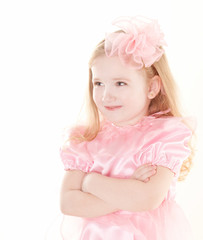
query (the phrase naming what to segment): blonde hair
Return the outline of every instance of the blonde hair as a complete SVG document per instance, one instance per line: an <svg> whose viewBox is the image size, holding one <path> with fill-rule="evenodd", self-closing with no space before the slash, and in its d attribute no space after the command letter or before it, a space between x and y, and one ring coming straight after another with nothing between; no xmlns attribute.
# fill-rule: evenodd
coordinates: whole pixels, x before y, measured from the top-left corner
<svg viewBox="0 0 203 240"><path fill-rule="evenodd" d="M162 89L155 98L151 100L149 107L149 115L157 112L162 111L169 109L172 111L161 115L158 117L164 116L168 116L181 117L180 105L178 99L177 91L177 87L173 77L169 68L168 62L165 54L163 54L160 60L156 62L149 68L144 68L146 74L149 79L156 75L160 77L162 81ZM105 40L102 40L96 47L90 59L89 64L89 81L86 96L85 106L86 110L86 121L85 128L83 128L83 131L77 131L77 126L75 126L75 131L72 132L75 134L71 134L69 140L73 140L77 142L90 141L94 139L97 135L100 129L100 124L102 117L98 111L96 104L94 103L93 96L92 72L91 68L94 60L98 57L105 54L104 46ZM191 168L192 164L192 160L194 153L193 147L189 144L191 150L191 154L189 158L183 162L180 173L179 181L184 180Z"/></svg>

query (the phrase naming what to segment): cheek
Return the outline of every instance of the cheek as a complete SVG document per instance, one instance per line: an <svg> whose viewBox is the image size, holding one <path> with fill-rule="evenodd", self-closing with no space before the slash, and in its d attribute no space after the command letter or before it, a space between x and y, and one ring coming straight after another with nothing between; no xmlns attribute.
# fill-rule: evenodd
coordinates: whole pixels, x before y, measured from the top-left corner
<svg viewBox="0 0 203 240"><path fill-rule="evenodd" d="M147 97L147 92L143 89L136 89L136 90L129 93L127 94L129 95L125 95L125 103L126 101L129 105L133 106L133 105L137 107L144 107L147 103L148 98Z"/></svg>

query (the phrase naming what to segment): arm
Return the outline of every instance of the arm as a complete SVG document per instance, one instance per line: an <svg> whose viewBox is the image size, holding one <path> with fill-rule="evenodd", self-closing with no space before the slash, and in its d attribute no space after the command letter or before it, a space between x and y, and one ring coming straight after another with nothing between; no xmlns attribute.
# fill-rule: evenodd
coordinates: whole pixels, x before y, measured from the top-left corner
<svg viewBox="0 0 203 240"><path fill-rule="evenodd" d="M131 211L145 211L154 209L158 207L164 199L167 193L171 183L174 176L174 173L167 168L159 166L157 166L157 173L146 183L133 179L122 179L107 177L97 173L90 173L85 177L83 182L82 189L84 192L88 192L94 195L117 208L124 210Z"/></svg>
<svg viewBox="0 0 203 240"><path fill-rule="evenodd" d="M67 171L65 174L62 185L61 189L60 204L61 212L66 215L78 216L83 217L87 217L89 218L96 217L108 214L119 210L112 205L106 202L91 194L82 192L81 190L81 186L83 178L85 175L85 173L81 171L77 170L73 170L71 171Z"/></svg>
<svg viewBox="0 0 203 240"><path fill-rule="evenodd" d="M88 174L78 170L74 170L72 171L67 171L64 177L61 189L61 201L60 206L63 214L90 218L93 217L97 217L111 213L120 210L114 206L95 196L89 193L85 193L81 190L83 178ZM144 182L148 182L150 177L154 175L156 172L154 167L148 164L141 166L135 170L134 174L131 177L131 179L136 179Z"/></svg>

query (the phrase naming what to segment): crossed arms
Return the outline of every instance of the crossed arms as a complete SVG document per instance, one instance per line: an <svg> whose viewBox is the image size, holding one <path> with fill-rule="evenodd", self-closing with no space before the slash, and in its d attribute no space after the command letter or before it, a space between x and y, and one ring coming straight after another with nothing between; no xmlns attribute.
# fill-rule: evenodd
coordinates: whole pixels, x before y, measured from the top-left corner
<svg viewBox="0 0 203 240"><path fill-rule="evenodd" d="M60 200L60 207L63 214L89 218L102 216L119 210L123 210L135 212L138 211L146 211L154 209L160 205L167 193L174 176L174 173L167 168L159 166L158 165L155 172L153 171L152 166L147 165L143 165L135 171L131 178L127 179L122 179L109 177L96 173L89 173L87 174L78 170L72 170L66 171L62 184Z"/></svg>

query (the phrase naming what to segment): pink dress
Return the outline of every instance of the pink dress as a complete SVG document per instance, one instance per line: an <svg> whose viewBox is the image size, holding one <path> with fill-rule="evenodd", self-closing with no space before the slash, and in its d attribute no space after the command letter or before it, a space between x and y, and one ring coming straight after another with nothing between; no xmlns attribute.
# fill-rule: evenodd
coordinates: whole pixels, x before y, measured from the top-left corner
<svg viewBox="0 0 203 240"><path fill-rule="evenodd" d="M160 206L154 210L138 212L120 211L99 217L91 218L83 218L71 216L64 216L64 220L62 226L63 239L67 240L151 240L191 240L192 236L189 224L182 210L175 200L175 194L176 184L182 163L191 154L187 144L191 137L192 133L190 129L183 123L181 118L175 117L164 117L146 116L134 126L118 127L107 121L102 124L101 130L93 141L76 144L70 143L65 150L61 151L61 158L66 170L71 169L78 169L87 172L97 172L107 176L118 178L129 178L138 167L147 163L151 163L169 168L174 174L174 178L167 195Z"/></svg>

